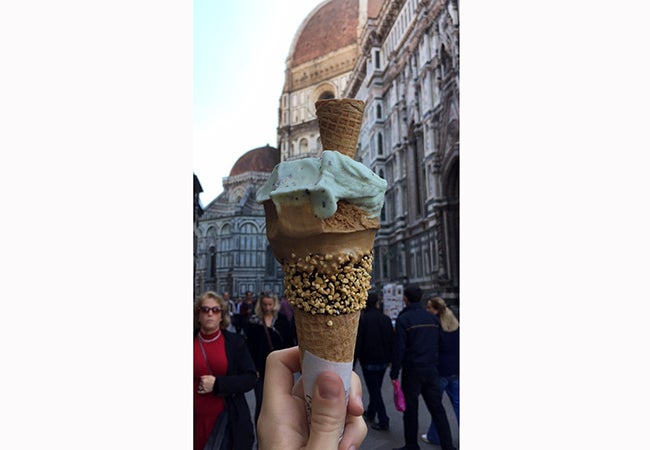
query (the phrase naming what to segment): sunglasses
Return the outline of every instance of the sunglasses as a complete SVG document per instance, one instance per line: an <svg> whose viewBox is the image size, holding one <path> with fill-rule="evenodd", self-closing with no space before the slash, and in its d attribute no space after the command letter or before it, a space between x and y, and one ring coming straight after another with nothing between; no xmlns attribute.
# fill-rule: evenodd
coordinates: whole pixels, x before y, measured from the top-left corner
<svg viewBox="0 0 650 450"><path fill-rule="evenodd" d="M222 310L222 308L218 306L209 307L203 306L200 309L200 311L207 314L210 310L211 311L215 314L221 312Z"/></svg>

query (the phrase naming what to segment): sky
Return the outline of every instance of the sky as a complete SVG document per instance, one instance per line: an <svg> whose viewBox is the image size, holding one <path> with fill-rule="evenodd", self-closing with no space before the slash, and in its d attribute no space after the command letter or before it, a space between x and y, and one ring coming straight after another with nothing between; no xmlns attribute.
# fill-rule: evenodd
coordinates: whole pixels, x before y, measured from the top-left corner
<svg viewBox="0 0 650 450"><path fill-rule="evenodd" d="M301 23L322 0L243 0L231 1L195 0L193 27L194 47L193 102L193 169L203 188L200 200L206 207L222 190L222 181L240 156L252 149L266 145L277 146L276 132L279 101L284 83L285 63L294 37Z"/></svg>

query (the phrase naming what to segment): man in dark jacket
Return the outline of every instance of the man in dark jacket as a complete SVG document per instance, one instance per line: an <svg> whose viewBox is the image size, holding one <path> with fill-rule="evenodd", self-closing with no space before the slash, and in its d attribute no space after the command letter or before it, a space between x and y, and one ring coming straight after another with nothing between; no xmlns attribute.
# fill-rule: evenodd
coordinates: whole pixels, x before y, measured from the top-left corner
<svg viewBox="0 0 650 450"><path fill-rule="evenodd" d="M363 414L367 421L373 422L376 414L378 418L378 423L372 423L371 428L378 430L389 430L389 420L381 392L381 388L385 372L391 359L393 339L393 328L390 318L379 310L379 298L376 292L369 292L366 307L360 317L357 338L355 359L359 360L370 398L368 405Z"/></svg>
<svg viewBox="0 0 650 450"><path fill-rule="evenodd" d="M406 406L403 416L405 446L395 450L419 450L418 439L418 398L421 394L439 433L442 450L454 450L449 424L442 403L437 369L438 357L438 345L441 329L438 318L425 310L420 303L423 293L417 285L408 285L404 291L404 299L405 307L398 316L396 323L395 349L390 374L391 381L397 379L401 369L402 377L401 383L405 398Z"/></svg>

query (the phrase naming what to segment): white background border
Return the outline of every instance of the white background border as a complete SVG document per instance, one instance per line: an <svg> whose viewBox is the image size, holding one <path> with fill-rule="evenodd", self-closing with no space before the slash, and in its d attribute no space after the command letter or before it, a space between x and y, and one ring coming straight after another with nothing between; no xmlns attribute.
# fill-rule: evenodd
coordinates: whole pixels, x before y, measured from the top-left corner
<svg viewBox="0 0 650 450"><path fill-rule="evenodd" d="M68 449L103 448L191 448L191 375L192 165L192 4L133 1L105 4L42 2L10 2L0 8L0 47L3 58L0 88L2 226L1 240L3 271L0 331L3 344L2 448L64 447ZM463 448L646 448L650 443L641 412L650 399L645 351L648 252L647 175L648 64L646 15L633 9L639 2L488 2L465 0L461 5L461 257L463 413Z"/></svg>

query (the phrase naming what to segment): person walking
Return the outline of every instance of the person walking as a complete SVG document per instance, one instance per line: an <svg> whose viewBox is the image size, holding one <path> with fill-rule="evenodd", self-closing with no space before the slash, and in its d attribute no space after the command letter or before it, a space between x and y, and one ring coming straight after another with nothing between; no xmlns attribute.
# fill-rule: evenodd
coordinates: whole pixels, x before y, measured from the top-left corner
<svg viewBox="0 0 650 450"><path fill-rule="evenodd" d="M289 321L284 315L279 312L280 306L277 296L269 293L263 293L255 306L255 313L250 318L247 329L247 343L258 374L258 378L255 388L256 405L255 410L255 420L256 424L260 413L263 396L263 390L267 357L272 351L287 348L294 346Z"/></svg>
<svg viewBox="0 0 650 450"><path fill-rule="evenodd" d="M239 332L246 336L247 336L247 330L249 321L252 315L254 314L253 295L252 291L246 291L244 299L241 302L239 306Z"/></svg>
<svg viewBox="0 0 650 450"><path fill-rule="evenodd" d="M371 423L371 428L384 431L389 429L389 418L386 412L386 408L382 397L381 388L384 376L391 359L393 342L393 328L390 318L381 312L379 308L380 304L378 294L370 291L366 303L366 307L360 317L355 350L356 351L355 360L359 360L369 395L369 403L363 414L364 418ZM375 416L378 418L378 422L374 424Z"/></svg>
<svg viewBox="0 0 650 450"><path fill-rule="evenodd" d="M291 341L296 345L297 343L297 333L296 329L295 320L292 307L286 295L283 295L280 299L280 313L283 314L288 318L290 326Z"/></svg>
<svg viewBox="0 0 650 450"><path fill-rule="evenodd" d="M236 312L236 305L234 301L230 297L229 291L223 291L222 297L228 305L228 313L230 320L230 324L228 327L228 331L235 332L237 331L235 325L235 319L234 315Z"/></svg>
<svg viewBox="0 0 650 450"><path fill-rule="evenodd" d="M228 448L234 450L250 450L254 443L254 430L250 415L250 410L244 394L254 388L257 376L254 364L243 337L227 330L230 320L227 303L223 298L213 291L207 291L196 300L194 307L195 329L193 356L193 374L194 446L194 450L203 450L207 442L224 440L219 448Z"/></svg>
<svg viewBox="0 0 650 450"><path fill-rule="evenodd" d="M438 367L441 396L446 392L451 402L457 421L459 421L459 322L452 310L448 307L443 299L439 297L433 297L427 300L426 310L439 318L442 331L439 343L439 350ZM421 438L424 442L436 445L439 445L439 438L436 427L434 422L432 422L427 433L422 435Z"/></svg>
<svg viewBox="0 0 650 450"><path fill-rule="evenodd" d="M438 318L428 312L421 306L422 290L416 285L410 284L404 290L404 298L405 308L400 312L396 321L395 349L393 356L390 374L391 380L396 380L402 370L401 383L405 398L406 408L403 414L403 421L405 445L396 450L419 450L418 439L418 399L421 394L439 434L442 450L454 450L450 428L441 399L438 369L438 346L441 330Z"/></svg>

